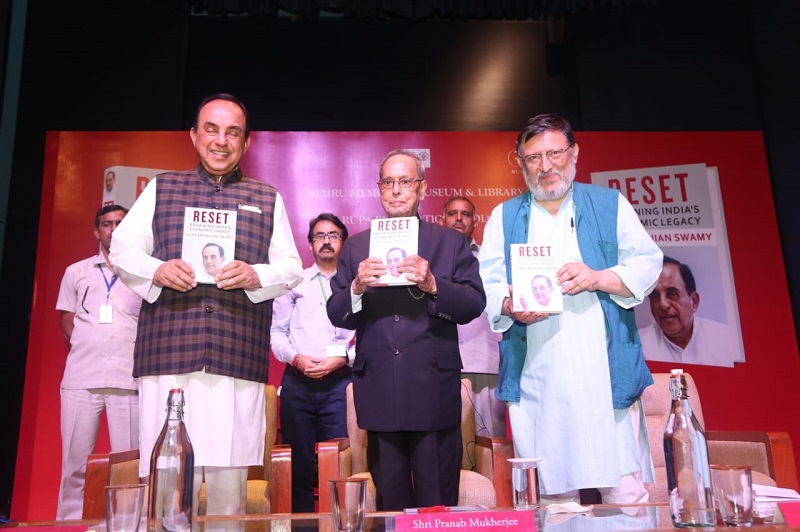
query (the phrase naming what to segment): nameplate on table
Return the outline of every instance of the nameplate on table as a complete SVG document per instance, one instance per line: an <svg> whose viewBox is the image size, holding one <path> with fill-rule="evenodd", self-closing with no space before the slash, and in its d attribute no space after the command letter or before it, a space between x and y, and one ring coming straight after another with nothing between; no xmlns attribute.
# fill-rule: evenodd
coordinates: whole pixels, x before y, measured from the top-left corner
<svg viewBox="0 0 800 532"><path fill-rule="evenodd" d="M521 530L536 531L534 511L502 511L436 512L397 515L395 519L395 531L400 532L427 530L463 530L492 532Z"/></svg>
<svg viewBox="0 0 800 532"><path fill-rule="evenodd" d="M779 502L778 504L786 524L791 527L795 527L800 526L800 502Z"/></svg>

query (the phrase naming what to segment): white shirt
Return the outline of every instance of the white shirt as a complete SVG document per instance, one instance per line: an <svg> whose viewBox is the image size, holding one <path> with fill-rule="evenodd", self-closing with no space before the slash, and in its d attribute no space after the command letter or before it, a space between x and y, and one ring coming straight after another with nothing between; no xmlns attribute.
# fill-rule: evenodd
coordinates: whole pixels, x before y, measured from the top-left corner
<svg viewBox="0 0 800 532"><path fill-rule="evenodd" d="M70 348L61 387L67 389L115 388L133 390L137 388L136 379L132 377L133 356L139 312L143 300L118 279L113 283L114 274L107 265L102 253L68 266L61 283L56 309L75 314L73 321L74 327L70 340ZM99 323L99 308L107 303L112 309L112 323Z"/></svg>
<svg viewBox="0 0 800 532"><path fill-rule="evenodd" d="M693 324L693 331L692 336L685 348L681 348L669 340L658 325L654 323L649 326L639 330L643 347L645 358L654 361L673 362L679 364L691 364L732 367L735 361L739 359L739 348L736 331L724 324L694 315Z"/></svg>
<svg viewBox="0 0 800 532"><path fill-rule="evenodd" d="M155 209L157 178L151 180L114 233L110 255L110 259L121 277L129 287L150 303L157 300L161 292L161 287L155 286L152 281L156 271L164 262L152 256L153 246L152 222ZM282 295L303 280L302 263L294 242L288 218L281 195L276 193L273 221L273 226L269 249L270 264L251 264L258 275L262 288L244 291L253 303L259 303Z"/></svg>
<svg viewBox="0 0 800 532"><path fill-rule="evenodd" d="M462 373L470 373L497 374L499 369L499 341L503 338L501 333L493 331L489 325L487 316L484 312L468 324L458 325L459 348L463 366ZM473 239L471 245L474 254L477 258L479 248Z"/></svg>
<svg viewBox="0 0 800 532"><path fill-rule="evenodd" d="M539 465L541 493L557 494L587 487L613 487L618 485L620 476L641 470L645 481L652 480L653 470L646 425L641 417L638 434L634 434L634 422L629 409L615 410L612 404L604 314L596 293L586 291L579 294L564 296L564 312L527 326L527 352L521 380L521 401L508 404L516 456L544 458ZM657 283L661 268L662 254L641 225L633 209L624 197L620 194L617 227L620 263L612 268L632 293L633 297L612 296L613 301L626 309L641 302ZM487 296L487 315L494 330L502 331L511 326L512 318L500 315L503 298L509 295L505 266L502 204L494 209L485 228L483 245L480 252L481 272ZM532 201L528 241L551 246L560 252L559 263L583 262L573 226L574 206L571 191L555 217ZM643 416L643 410L634 410L637 417Z"/></svg>
<svg viewBox="0 0 800 532"><path fill-rule="evenodd" d="M319 269L316 264L304 270L305 281L274 301L273 306L273 316L270 337L273 354L278 361L291 364L296 354L300 354L318 359L325 359L329 346L338 346L342 353L349 350L348 361L351 366L355 356L353 340L356 331L334 327L327 316L326 303L331 294L330 283L333 274L326 277Z"/></svg>

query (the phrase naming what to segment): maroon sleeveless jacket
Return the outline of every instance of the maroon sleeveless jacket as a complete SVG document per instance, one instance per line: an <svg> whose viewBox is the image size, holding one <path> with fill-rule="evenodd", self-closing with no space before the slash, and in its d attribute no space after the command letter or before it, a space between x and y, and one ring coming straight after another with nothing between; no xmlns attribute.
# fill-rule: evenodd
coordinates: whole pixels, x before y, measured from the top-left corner
<svg viewBox="0 0 800 532"><path fill-rule="evenodd" d="M154 304L142 304L134 356L134 376L181 374L204 370L210 373L259 382L267 382L272 300L253 304L243 290L224 291L211 284L199 284L196 288L184 293L164 288ZM157 176L156 203L153 221L154 248L153 256L165 261L181 257L185 207L237 210L235 256L226 259L237 259L249 264L269 264L268 251L272 234L276 189L269 185L243 176L238 168L217 183L199 166L193 171L164 173ZM248 209L240 209L242 205L259 208L261 213Z"/></svg>

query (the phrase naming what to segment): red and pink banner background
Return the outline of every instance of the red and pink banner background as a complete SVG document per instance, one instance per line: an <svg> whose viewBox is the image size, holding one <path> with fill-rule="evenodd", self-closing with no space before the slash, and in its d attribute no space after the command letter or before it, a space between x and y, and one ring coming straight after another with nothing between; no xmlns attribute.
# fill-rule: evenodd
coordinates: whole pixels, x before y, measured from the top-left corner
<svg viewBox="0 0 800 532"><path fill-rule="evenodd" d="M787 430L795 443L795 459L800 465L800 365L769 177L761 132L647 133L576 132L580 150L577 181L590 182L591 173L700 163L718 170L745 360L731 368L686 365L699 387L708 430ZM112 167L119 175L116 201L124 203L150 177L148 169L184 169L196 167L197 158L187 132L50 132L48 136L22 418L11 517L17 520L49 520L55 517L61 459L59 387L68 350L61 333L60 318L55 306L61 278L67 265L98 252L92 232L94 213L104 201L103 177ZM414 149L427 158L428 195L420 206L420 215L428 221L440 221L444 201L452 195L470 196L478 210L476 240L482 241L483 224L495 205L524 190L523 178L513 155L516 132L252 132L251 148L240 163L245 174L275 185L283 194L298 248L306 266L312 261L306 238L309 219L324 211L336 213L353 233L366 229L372 217L383 216L376 185L379 163L385 153L396 148ZM283 371L273 358L269 382L278 385ZM666 363L648 362L652 372L664 372L672 369ZM96 450L108 451L107 434L102 433ZM126 193L124 180L135 180Z"/></svg>

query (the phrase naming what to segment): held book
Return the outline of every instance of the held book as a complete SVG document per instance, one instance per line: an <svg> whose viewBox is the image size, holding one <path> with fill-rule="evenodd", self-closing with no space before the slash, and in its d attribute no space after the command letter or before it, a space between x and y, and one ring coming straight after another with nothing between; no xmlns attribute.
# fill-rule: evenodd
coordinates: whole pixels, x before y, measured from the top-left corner
<svg viewBox="0 0 800 532"><path fill-rule="evenodd" d="M530 244L511 244L510 256L512 284L512 296L513 310L517 312L528 311L550 313L559 313L563 311L563 298L560 287L556 280L556 273L559 268L557 263L555 250L549 245L538 245Z"/></svg>
<svg viewBox="0 0 800 532"><path fill-rule="evenodd" d="M185 212L181 258L195 270L195 278L198 283L215 284L214 278L223 266L234 259L235 251L237 211L233 210L226 210L186 207Z"/></svg>
<svg viewBox="0 0 800 532"><path fill-rule="evenodd" d="M369 255L381 259L388 268L388 272L379 279L375 286L413 285L417 284L407 279L405 275L397 271L397 264L407 257L418 253L418 243L419 221L418 217L397 217L395 218L378 218L371 220L370 243Z"/></svg>

